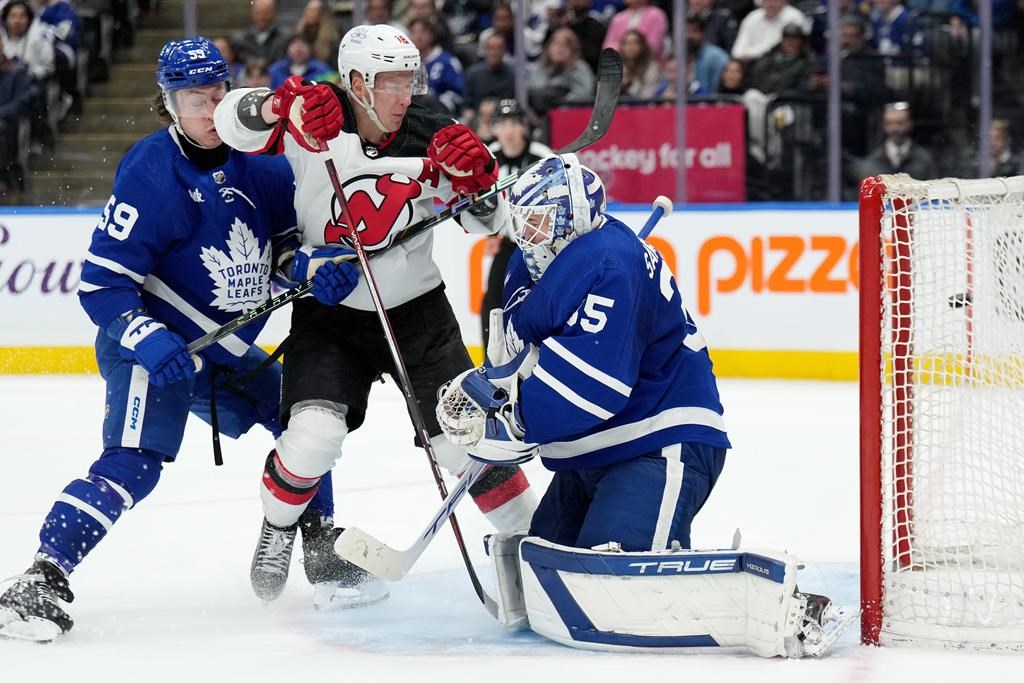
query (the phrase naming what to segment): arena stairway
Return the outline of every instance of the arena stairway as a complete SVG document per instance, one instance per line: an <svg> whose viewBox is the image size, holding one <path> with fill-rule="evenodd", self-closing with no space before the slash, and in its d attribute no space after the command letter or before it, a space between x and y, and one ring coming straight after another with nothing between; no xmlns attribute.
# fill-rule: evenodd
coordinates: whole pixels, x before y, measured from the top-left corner
<svg viewBox="0 0 1024 683"><path fill-rule="evenodd" d="M155 77L156 60L161 48L168 40L183 37L183 0L161 0L150 15L140 18L132 47L117 47L107 82L90 84L81 116L70 115L62 122L55 152L30 157L26 192L18 203L48 206L102 206L109 197L116 168L126 151L140 138L161 127L150 107L150 100L156 92ZM249 24L249 3L219 0L197 0L199 33L210 38L229 37Z"/></svg>

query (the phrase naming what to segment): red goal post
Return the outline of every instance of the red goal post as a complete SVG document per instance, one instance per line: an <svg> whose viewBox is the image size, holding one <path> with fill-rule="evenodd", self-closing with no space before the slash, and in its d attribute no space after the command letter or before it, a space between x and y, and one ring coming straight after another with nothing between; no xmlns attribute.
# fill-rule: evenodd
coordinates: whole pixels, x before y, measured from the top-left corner
<svg viewBox="0 0 1024 683"><path fill-rule="evenodd" d="M903 175L866 178L860 189L860 433L862 642L873 644L935 645L958 648L1024 650L1024 178L918 181Z"/></svg>

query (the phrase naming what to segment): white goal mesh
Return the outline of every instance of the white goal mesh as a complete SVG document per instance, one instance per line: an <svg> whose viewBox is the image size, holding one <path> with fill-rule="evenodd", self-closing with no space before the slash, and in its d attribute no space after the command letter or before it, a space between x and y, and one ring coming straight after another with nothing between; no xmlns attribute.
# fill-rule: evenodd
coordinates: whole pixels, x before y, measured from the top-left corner
<svg viewBox="0 0 1024 683"><path fill-rule="evenodd" d="M881 288L877 313L880 317L880 477L882 574L881 643L933 643L956 647L1024 648L1024 178L974 181L915 181L905 176L882 176L880 231Z"/></svg>

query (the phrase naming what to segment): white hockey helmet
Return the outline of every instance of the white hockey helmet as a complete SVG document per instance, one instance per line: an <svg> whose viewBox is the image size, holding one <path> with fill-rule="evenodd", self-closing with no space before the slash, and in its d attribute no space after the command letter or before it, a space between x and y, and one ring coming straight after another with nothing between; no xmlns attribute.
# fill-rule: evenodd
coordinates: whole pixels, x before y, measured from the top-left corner
<svg viewBox="0 0 1024 683"><path fill-rule="evenodd" d="M419 94L416 81L420 80L421 63L419 51L408 37L396 28L386 24L357 26L349 30L340 41L338 56L338 69L342 89L351 90L350 74L353 70L361 75L368 88L373 89L376 73L409 71L414 73L414 94Z"/></svg>

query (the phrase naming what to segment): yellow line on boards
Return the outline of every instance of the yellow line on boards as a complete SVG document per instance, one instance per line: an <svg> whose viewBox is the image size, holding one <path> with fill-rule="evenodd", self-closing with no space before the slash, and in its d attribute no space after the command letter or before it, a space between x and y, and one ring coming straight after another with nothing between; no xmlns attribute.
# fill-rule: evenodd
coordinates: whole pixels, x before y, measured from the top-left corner
<svg viewBox="0 0 1024 683"><path fill-rule="evenodd" d="M857 353L853 352L781 351L715 349L711 351L716 376L724 377L842 380L855 380L858 375ZM94 349L90 347L0 347L0 374L92 374L97 372ZM468 349L474 362L478 365L483 362L483 347L471 345ZM269 353L274 347L265 347Z"/></svg>

